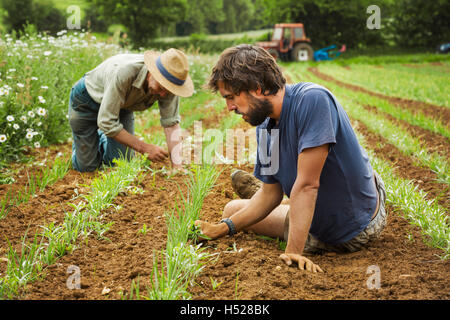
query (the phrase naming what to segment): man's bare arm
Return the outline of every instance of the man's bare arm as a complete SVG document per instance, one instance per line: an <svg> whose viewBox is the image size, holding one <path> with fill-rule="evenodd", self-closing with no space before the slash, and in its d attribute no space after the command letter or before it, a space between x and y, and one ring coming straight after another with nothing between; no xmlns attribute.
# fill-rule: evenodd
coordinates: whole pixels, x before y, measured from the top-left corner
<svg viewBox="0 0 450 320"><path fill-rule="evenodd" d="M260 189L256 192L245 207L233 214L230 218L233 222L237 231L241 230L258 222L265 218L270 213L280 204L283 198L283 193L280 184L277 183L273 184L268 184L264 183ZM213 239L222 237L228 234L228 227L226 223L212 224L198 220L194 223L201 228L203 234Z"/></svg>
<svg viewBox="0 0 450 320"><path fill-rule="evenodd" d="M122 129L117 135L112 137L117 141L131 148L140 153L146 154L149 160L160 161L166 158L168 154L164 149L158 146L146 143L140 140L135 136L131 134L124 129Z"/></svg>
<svg viewBox="0 0 450 320"><path fill-rule="evenodd" d="M305 268L310 271L321 271L320 267L316 266L308 259L302 256L313 217L320 183L320 176L326 159L328 155L328 144L322 146L306 149L299 155L298 159L297 178L291 191L290 200L289 225L289 230L288 241L285 253L280 256L288 265L294 261L298 263L300 268Z"/></svg>

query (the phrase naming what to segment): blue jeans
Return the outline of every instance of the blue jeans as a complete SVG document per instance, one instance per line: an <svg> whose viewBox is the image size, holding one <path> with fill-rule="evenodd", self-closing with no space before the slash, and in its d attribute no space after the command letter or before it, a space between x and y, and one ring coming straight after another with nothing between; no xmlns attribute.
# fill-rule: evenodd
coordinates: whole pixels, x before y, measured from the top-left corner
<svg viewBox="0 0 450 320"><path fill-rule="evenodd" d="M74 169L81 172L94 171L103 164L109 166L113 165L113 160L119 158L123 155L130 159L133 154L133 150L118 142L112 138L107 137L97 126L97 118L100 105L91 98L85 86L85 81L84 76L71 88L68 113L69 123L71 127L73 136L72 153L72 164ZM134 134L134 116L132 111L125 110L121 110L119 117L119 121L129 133Z"/></svg>

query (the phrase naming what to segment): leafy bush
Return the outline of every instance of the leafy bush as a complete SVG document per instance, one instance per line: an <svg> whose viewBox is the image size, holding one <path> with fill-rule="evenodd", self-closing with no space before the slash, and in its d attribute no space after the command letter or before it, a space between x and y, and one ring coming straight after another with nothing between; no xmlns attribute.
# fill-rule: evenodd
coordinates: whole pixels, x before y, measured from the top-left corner
<svg viewBox="0 0 450 320"><path fill-rule="evenodd" d="M25 31L29 34L20 38L10 35L6 35L0 40L0 166L11 160L19 160L24 151L30 148L35 148L65 141L70 137L70 130L67 119L68 101L71 87L84 73L94 68L108 56L118 52L119 48L116 46L93 42L86 33L74 33L68 36L65 31L59 32L57 37L33 33L29 28Z"/></svg>
<svg viewBox="0 0 450 320"><path fill-rule="evenodd" d="M147 42L146 45L148 48L152 48L162 50L166 50L170 48L178 48L183 49L187 51L191 50L195 50L201 53L219 53L229 47L244 43L252 44L258 41L258 38L252 38L245 36L240 38L234 39L210 39L204 35L200 34L192 34L189 38L170 41L161 41L155 40Z"/></svg>
<svg viewBox="0 0 450 320"><path fill-rule="evenodd" d="M21 32L25 30L28 24L32 24L36 26L39 31L48 31L52 33L55 33L64 28L66 24L66 20L64 14L59 10L55 8L53 2L49 0L1 0L0 3L2 7L6 12L3 22L9 31L16 31Z"/></svg>

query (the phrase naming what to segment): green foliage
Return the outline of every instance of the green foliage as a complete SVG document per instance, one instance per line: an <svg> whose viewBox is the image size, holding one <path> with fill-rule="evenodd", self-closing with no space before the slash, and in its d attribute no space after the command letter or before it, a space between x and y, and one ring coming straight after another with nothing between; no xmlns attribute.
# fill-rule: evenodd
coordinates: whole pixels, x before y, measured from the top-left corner
<svg viewBox="0 0 450 320"><path fill-rule="evenodd" d="M103 18L107 17L109 21L122 24L126 26L129 32L130 37L136 46L141 46L146 40L155 36L160 28L170 23L178 21L184 16L186 8L186 0L155 0L151 1L133 0L120 1L116 0L89 0L93 5L97 7Z"/></svg>
<svg viewBox="0 0 450 320"><path fill-rule="evenodd" d="M24 26L32 21L33 12L32 11L32 0L1 0L0 4L6 13L3 18L3 22L7 27L8 31L14 30L19 31L24 30Z"/></svg>
<svg viewBox="0 0 450 320"><path fill-rule="evenodd" d="M374 3L369 0L356 0L344 1L322 0L306 0L302 1L292 0L264 0L266 6L266 10L270 13L271 21L276 22L302 22L305 26L306 35L311 39L315 50L333 44L345 44L349 47L356 47L361 44L366 45L375 45L383 42L383 29L379 30L371 30L367 28L366 24L369 14L366 13L367 7ZM385 18L389 13L389 0L381 0L376 3L381 8L381 19Z"/></svg>
<svg viewBox="0 0 450 320"><path fill-rule="evenodd" d="M65 141L71 134L67 119L68 101L71 87L84 73L94 68L107 56L119 50L116 46L110 46L104 50L100 50L103 44L92 46L92 41L85 33L68 35L61 32L57 38L34 33L29 27L25 30L29 35L18 39L14 36L6 35L1 39L0 48L0 72L2 80L0 84L0 167L10 161L16 161L20 159L23 152L30 148L38 148L51 144Z"/></svg>
<svg viewBox="0 0 450 320"><path fill-rule="evenodd" d="M436 0L432 1L422 0L400 0L395 2L394 8L393 21L392 23L395 31L395 36L396 42L400 45L410 47L426 46L435 48L438 45L449 41L450 29L450 2L445 0Z"/></svg>
<svg viewBox="0 0 450 320"><path fill-rule="evenodd" d="M187 39L182 39L170 41L151 40L146 43L146 47L159 49L160 50L166 50L170 48L178 48L186 50L196 50L201 53L219 53L229 47L244 43L252 44L256 42L259 38L252 38L245 36L240 38L230 39L215 39L207 38L205 35L195 34Z"/></svg>
<svg viewBox="0 0 450 320"><path fill-rule="evenodd" d="M3 18L3 22L9 31L15 30L21 32L25 30L27 24L32 24L36 26L38 31L48 31L52 33L58 32L66 27L66 21L63 13L55 7L51 0L1 0L1 6L7 12Z"/></svg>
<svg viewBox="0 0 450 320"><path fill-rule="evenodd" d="M182 36L194 33L209 33L212 24L225 21L225 16L222 10L224 0L187 0L187 7L185 19L176 22L176 34Z"/></svg>

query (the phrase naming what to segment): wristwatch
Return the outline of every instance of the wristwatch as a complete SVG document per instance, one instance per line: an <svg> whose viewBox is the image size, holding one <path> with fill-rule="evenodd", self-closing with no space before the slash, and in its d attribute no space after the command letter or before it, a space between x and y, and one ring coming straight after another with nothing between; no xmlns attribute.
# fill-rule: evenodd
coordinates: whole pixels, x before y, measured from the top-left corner
<svg viewBox="0 0 450 320"><path fill-rule="evenodd" d="M223 222L226 223L229 229L228 235L231 236L232 236L237 233L236 229L234 224L230 218L226 218L224 219L223 219L219 222Z"/></svg>

